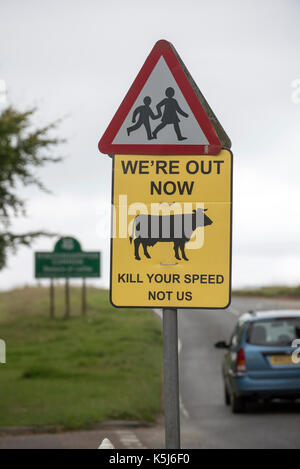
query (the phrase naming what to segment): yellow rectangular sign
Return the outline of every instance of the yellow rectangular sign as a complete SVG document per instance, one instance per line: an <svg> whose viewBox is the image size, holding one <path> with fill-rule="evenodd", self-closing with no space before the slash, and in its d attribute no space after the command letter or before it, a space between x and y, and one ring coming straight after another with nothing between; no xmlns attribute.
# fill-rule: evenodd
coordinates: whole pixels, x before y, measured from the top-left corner
<svg viewBox="0 0 300 469"><path fill-rule="evenodd" d="M231 270L231 221L232 189L232 153L224 149L216 156L204 155L200 156L188 155L179 156L121 155L114 155L112 200L113 206L113 216L111 250L111 303L118 307L225 308L230 302Z"/></svg>

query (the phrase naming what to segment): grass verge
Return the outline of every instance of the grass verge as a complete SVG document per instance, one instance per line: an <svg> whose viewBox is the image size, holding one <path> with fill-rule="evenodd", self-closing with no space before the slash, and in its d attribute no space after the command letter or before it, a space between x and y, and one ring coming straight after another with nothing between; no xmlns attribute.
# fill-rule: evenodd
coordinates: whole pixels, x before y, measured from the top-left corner
<svg viewBox="0 0 300 469"><path fill-rule="evenodd" d="M161 409L161 384L162 346L161 325L151 310L117 309L110 305L107 291L88 287L88 308L86 317L80 317L80 288L71 288L71 320L63 320L63 309L64 293L62 287L56 288L56 318L51 320L48 315L48 289L40 287L34 288L25 288L0 293L0 338L6 341L7 355L7 364L0 364L0 426L37 426L52 425L66 429L84 428L95 422L118 419L153 421Z"/></svg>
<svg viewBox="0 0 300 469"><path fill-rule="evenodd" d="M234 290L232 295L239 296L253 296L274 297L291 298L300 299L300 286L291 287L283 286L269 286L265 287L262 287L254 289L248 289Z"/></svg>

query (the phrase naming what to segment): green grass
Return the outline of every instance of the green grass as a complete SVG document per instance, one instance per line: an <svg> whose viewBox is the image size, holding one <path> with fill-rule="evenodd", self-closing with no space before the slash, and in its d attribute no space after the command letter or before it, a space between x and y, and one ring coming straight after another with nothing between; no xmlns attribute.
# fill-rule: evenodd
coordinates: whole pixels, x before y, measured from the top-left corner
<svg viewBox="0 0 300 469"><path fill-rule="evenodd" d="M86 317L80 317L80 288L71 288L71 317L68 321L63 318L64 296L62 287L56 288L56 319L49 319L48 289L40 287L34 288L26 288L0 293L0 338L6 340L7 354L7 364L0 364L0 426L52 425L66 429L84 428L95 422L117 419L152 421L161 410L161 386L162 346L161 325L151 310L121 309L113 308L109 303L107 291L88 287L88 309Z"/></svg>
<svg viewBox="0 0 300 469"><path fill-rule="evenodd" d="M262 287L254 289L248 289L234 290L232 295L239 296L253 296L274 297L291 298L300 299L300 286L291 287L283 286L269 286L265 287Z"/></svg>

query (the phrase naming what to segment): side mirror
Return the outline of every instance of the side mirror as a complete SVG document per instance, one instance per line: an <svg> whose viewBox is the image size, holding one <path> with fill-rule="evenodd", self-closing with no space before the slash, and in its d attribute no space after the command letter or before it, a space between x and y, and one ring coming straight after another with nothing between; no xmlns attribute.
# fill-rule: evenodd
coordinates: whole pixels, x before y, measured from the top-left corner
<svg viewBox="0 0 300 469"><path fill-rule="evenodd" d="M214 344L215 348L222 349L228 349L229 347L229 345L224 341L218 341L218 342Z"/></svg>

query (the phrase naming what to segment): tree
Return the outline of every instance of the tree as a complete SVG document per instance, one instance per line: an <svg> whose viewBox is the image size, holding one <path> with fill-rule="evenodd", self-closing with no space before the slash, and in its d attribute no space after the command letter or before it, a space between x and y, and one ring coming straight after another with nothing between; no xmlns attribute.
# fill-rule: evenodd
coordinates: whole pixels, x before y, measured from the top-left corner
<svg viewBox="0 0 300 469"><path fill-rule="evenodd" d="M6 264L8 253L11 249L14 253L19 245L25 245L30 246L33 240L41 236L50 236L53 234L42 231L38 231L25 233L15 233L10 230L12 219L14 217L26 214L25 201L21 199L19 190L22 186L34 185L43 191L49 192L38 178L33 172L35 168L41 167L50 162L59 162L62 158L51 156L50 151L52 148L62 141L49 135L52 129L56 128L58 122L53 123L45 127L33 129L31 118L37 109L31 109L25 112L20 112L12 107L8 107L0 113L0 271Z"/></svg>

